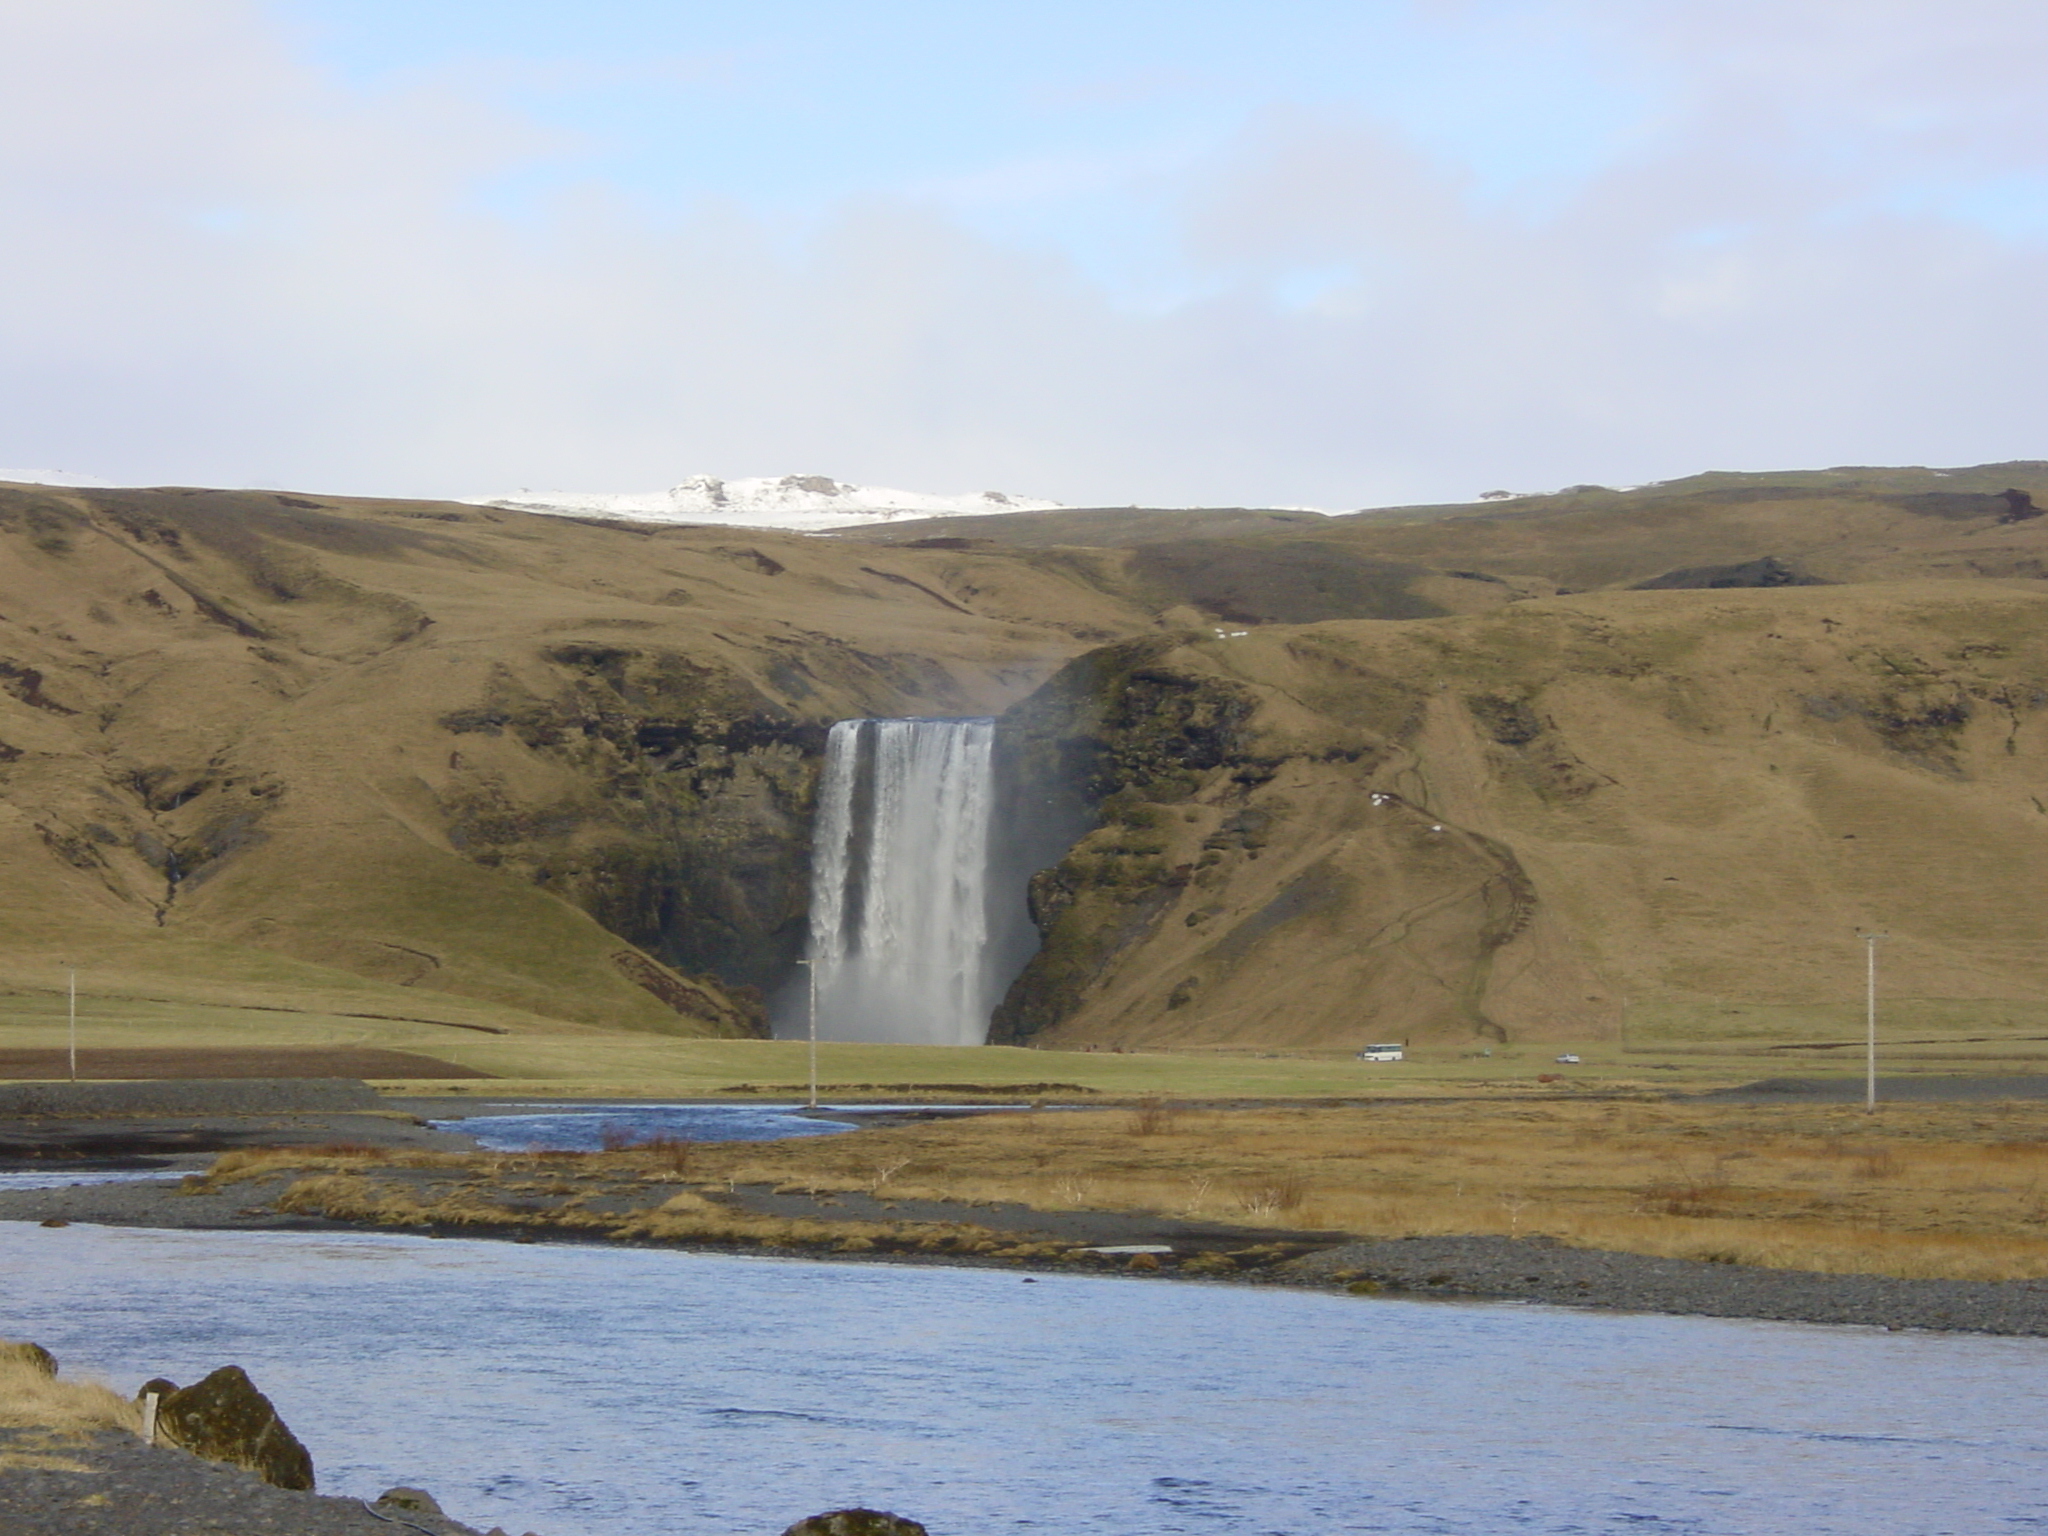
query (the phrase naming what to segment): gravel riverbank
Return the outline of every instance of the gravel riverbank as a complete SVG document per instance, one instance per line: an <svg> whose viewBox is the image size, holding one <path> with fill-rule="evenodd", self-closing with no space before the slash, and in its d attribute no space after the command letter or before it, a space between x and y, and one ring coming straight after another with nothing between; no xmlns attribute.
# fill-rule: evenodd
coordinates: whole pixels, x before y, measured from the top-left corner
<svg viewBox="0 0 2048 1536"><path fill-rule="evenodd" d="M475 1144L467 1137L434 1131L408 1109L392 1107L364 1083L344 1080L231 1079L216 1081L0 1084L0 1171L25 1172L76 1165L100 1169L190 1165L194 1157L251 1146L352 1144L391 1148L470 1150Z"/></svg>
<svg viewBox="0 0 2048 1536"><path fill-rule="evenodd" d="M1474 1236L1413 1238L1344 1244L1289 1261L1272 1272L1273 1281L1317 1286L1336 1285L1367 1293L1518 1300L1594 1308L1875 1327L2048 1337L2048 1280L1980 1282L1813 1273L1578 1249L1547 1239Z"/></svg>
<svg viewBox="0 0 2048 1536"><path fill-rule="evenodd" d="M729 1197L737 1207L832 1220L952 1222L982 1228L1005 1239L1157 1251L1084 1255L1090 1268L1141 1277L1346 1289L1362 1294L1537 1302L1585 1308L2048 1337L2048 1281L1975 1282L1811 1273L1581 1249L1543 1238L1435 1237L1347 1242L1332 1234L1183 1222L1140 1212L1047 1212L929 1201L884 1203L860 1196L818 1197L742 1188ZM87 1223L197 1230L339 1231L350 1224L278 1211L275 1202L290 1180L281 1176L194 1193L179 1184L129 1183L0 1191L0 1222ZM1075 1257L1006 1259L898 1254L852 1255L836 1249L776 1248L776 1254L873 1262L965 1263L1072 1273ZM542 1226L517 1229L429 1228L434 1235L538 1241L604 1241L592 1232Z"/></svg>
<svg viewBox="0 0 2048 1536"><path fill-rule="evenodd" d="M10 1536L262 1536L477 1536L475 1528L415 1509L377 1509L361 1501L273 1487L249 1472L162 1446L149 1446L135 1436L115 1429L69 1437L40 1429L0 1428L0 1526Z"/></svg>

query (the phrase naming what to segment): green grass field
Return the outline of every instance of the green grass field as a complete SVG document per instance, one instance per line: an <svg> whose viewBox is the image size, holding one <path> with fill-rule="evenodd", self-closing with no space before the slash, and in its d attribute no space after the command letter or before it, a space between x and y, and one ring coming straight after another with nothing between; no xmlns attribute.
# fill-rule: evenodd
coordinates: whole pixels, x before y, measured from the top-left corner
<svg viewBox="0 0 2048 1536"><path fill-rule="evenodd" d="M1626 1040L1463 1049L1421 1048L1399 1064L1368 1064L1335 1053L1187 1050L1124 1053L826 1043L818 1048L819 1081L828 1096L842 1099L953 1096L969 1084L997 1091L1060 1083L1107 1096L1175 1098L1425 1096L1489 1089L1546 1094L1629 1087L1698 1090L1773 1076L1850 1077L1862 1072L1860 1010L1845 1008L1727 1022L1698 1009L1635 1023ZM491 1075L489 1080L421 1080L390 1084L411 1093L611 1098L686 1097L744 1092L786 1096L803 1091L808 1051L803 1042L689 1039L595 1026L544 1023L508 1010L497 1023L482 1023L479 1009L463 1024L83 994L79 1000L79 1043L83 1049L138 1048L162 1050L367 1047L413 1052ZM1882 1039L1881 1060L1888 1073L2048 1071L2048 1029L2028 1012L1990 1013L1980 1006L1899 1006ZM62 993L22 989L0 994L0 1050L61 1048L67 1033ZM1569 1050L1582 1060L1564 1067L1553 1059Z"/></svg>

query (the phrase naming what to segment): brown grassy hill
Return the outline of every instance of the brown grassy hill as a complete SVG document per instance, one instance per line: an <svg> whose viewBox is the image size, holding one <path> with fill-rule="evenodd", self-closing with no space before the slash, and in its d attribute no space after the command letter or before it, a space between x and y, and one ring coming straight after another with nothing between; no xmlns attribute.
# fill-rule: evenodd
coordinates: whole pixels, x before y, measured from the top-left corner
<svg viewBox="0 0 2048 1536"><path fill-rule="evenodd" d="M1288 509L1204 508L1130 508L1069 508L1015 515L944 517L856 526L834 536L852 542L918 546L936 539L965 540L969 546L997 544L1011 548L1049 548L1061 546L1115 548L1192 538L1242 538L1271 533L1314 534L1331 523L1323 513Z"/></svg>
<svg viewBox="0 0 2048 1536"><path fill-rule="evenodd" d="M1002 1037L1039 1043L1342 1047L1385 1036L1471 1041L1836 1028L1856 987L1859 923L1889 926L1888 988L1942 1027L2048 1030L2037 891L2048 846L2043 617L2048 465L1966 471L1815 472L1307 521L1293 513L1035 514L841 539L553 518L487 508L248 492L0 490L0 988L49 988L76 962L100 993L508 1028L598 1026L745 1035L801 950L812 794L825 725L848 715L998 712L1017 762L1100 827L1031 884L1046 944L999 1015ZM1044 515L1092 543L1035 543Z"/></svg>
<svg viewBox="0 0 2048 1536"><path fill-rule="evenodd" d="M1948 471L1835 471L1773 476L1705 475L1626 493L1594 489L1433 515L1425 511L1362 514L1339 520L1330 537L1354 542L1378 557L1451 567L1473 564L1498 576L1546 579L1571 590L1634 585L1675 570L1730 566L1771 558L1826 582L2048 574L2048 521L2033 501L2048 507L2048 463L2022 462Z"/></svg>
<svg viewBox="0 0 2048 1536"><path fill-rule="evenodd" d="M1002 1035L1049 1044L1341 1046L1385 1038L1586 1040L1621 1030L1738 1035L1847 1014L1861 976L1860 927L1888 927L1887 995L1913 1017L2048 1028L2048 918L2037 899L2048 869L2048 593L2021 583L1921 582L1751 591L1606 593L1520 603L1490 615L1397 623L1325 623L1097 656L1010 719L1026 740L1082 735L1097 742L1105 821L1034 892L1048 942L1004 1005ZM1181 738L1202 740L1211 765L1194 774L1158 769Z"/></svg>
<svg viewBox="0 0 2048 1536"><path fill-rule="evenodd" d="M1149 510L1068 512L899 524L843 537L906 542L949 536L1030 549L1055 538L1123 550L1125 577L1163 603L1181 602L1224 622L1299 622L1325 618L1421 616L1390 611L1381 592L1389 575L1410 577L1409 596L1444 612L1474 611L1520 596L1632 586L1684 572L1683 587L1782 585L1738 569L1771 560L1793 578L1827 582L2048 575L2048 463L2023 461L1953 470L1841 470L1770 474L1709 474L1625 492L1585 486L1563 493L1447 507L1396 508L1325 518L1311 514ZM1316 591L1282 568L1310 564L1335 577Z"/></svg>

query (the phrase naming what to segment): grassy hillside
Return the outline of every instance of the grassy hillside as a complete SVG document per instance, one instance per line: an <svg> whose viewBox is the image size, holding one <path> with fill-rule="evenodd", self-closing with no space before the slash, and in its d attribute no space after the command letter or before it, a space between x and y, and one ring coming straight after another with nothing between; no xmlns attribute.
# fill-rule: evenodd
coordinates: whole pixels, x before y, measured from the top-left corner
<svg viewBox="0 0 2048 1536"><path fill-rule="evenodd" d="M846 532L839 539L909 548L949 543L983 551L1088 546L1126 589L1185 623L1231 625L1425 617L1488 610L1532 597L1656 584L1680 589L2048 576L2048 463L2025 461L1965 469L1835 470L1773 474L1708 474L1627 491L1582 486L1563 493L1451 506L1384 509L1341 516L1225 509L1106 509L922 522Z"/></svg>
<svg viewBox="0 0 2048 1536"><path fill-rule="evenodd" d="M1238 725L1215 765L1192 779L1124 771L1104 805L1104 822L1048 880L1048 943L1007 1006L1007 1035L1040 1043L1262 1041L1312 1049L1404 1037L1450 1041L1631 1039L1660 1046L1765 1033L1787 1040L1842 1034L1860 989L1863 927L1886 927L1887 1014L1906 1028L2048 1035L2048 919L2032 896L2048 874L2048 594L2021 583L1914 582L1730 592L1616 592L1518 603L1488 616L1260 629L1241 639L1203 639L1145 659L1145 675L1241 702ZM1158 724L1120 717L1083 694L1066 726L1126 747Z"/></svg>
<svg viewBox="0 0 2048 1536"><path fill-rule="evenodd" d="M1862 925L1884 925L1891 1017L1953 1057L2023 1051L2048 1030L2048 973L2035 893L2048 873L2048 717L2046 464L1959 470L1842 470L1734 477L1328 518L1293 512L1106 509L909 525L833 538L552 518L448 504L203 491L0 490L0 989L45 996L73 963L107 1006L236 1010L238 1020L385 1018L465 1046L546 1037L552 1072L594 1073L625 1032L738 1040L761 1029L761 996L788 978L804 936L811 801L825 726L848 715L1003 712L1018 750L1083 770L1101 825L1032 885L1047 945L1001 1012L1000 1037L1041 1046L1334 1053L1403 1036L1457 1059L1580 1041L1599 1051L1830 1052L1855 1025Z"/></svg>
<svg viewBox="0 0 2048 1536"><path fill-rule="evenodd" d="M1677 569L1735 565L1771 556L1823 582L1858 582L1921 578L2038 577L2048 573L2048 523L2029 504L2035 497L2048 506L2048 464L2028 462L1952 471L1833 471L1780 475L1705 475L1629 492L1591 490L1548 497L1524 498L1432 516L1416 511L1356 515L1341 521L1331 536L1356 542L1380 557L1453 567L1475 564L1494 575L1544 579L1573 590L1633 585ZM2018 506L2003 493L2020 492Z"/></svg>

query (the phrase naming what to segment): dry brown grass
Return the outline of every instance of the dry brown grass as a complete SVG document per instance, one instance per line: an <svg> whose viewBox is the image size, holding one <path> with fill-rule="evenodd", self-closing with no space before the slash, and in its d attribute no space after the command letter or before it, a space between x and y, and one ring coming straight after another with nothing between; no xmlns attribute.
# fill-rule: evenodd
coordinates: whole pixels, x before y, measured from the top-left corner
<svg viewBox="0 0 2048 1536"><path fill-rule="evenodd" d="M677 1175L687 1175L691 1168L695 1143L680 1138L654 1138L637 1144L639 1151L655 1162L658 1168Z"/></svg>
<svg viewBox="0 0 2048 1536"><path fill-rule="evenodd" d="M1186 1107L1176 1102L1156 1097L1141 1098L1133 1107L1129 1129L1131 1134L1143 1136L1155 1135L1171 1131L1177 1127L1186 1112Z"/></svg>
<svg viewBox="0 0 2048 1536"><path fill-rule="evenodd" d="M1557 1104L1467 1103L1185 1110L1140 1132L1136 1112L1035 1112L911 1126L848 1137L700 1149L699 1168L728 1180L827 1191L869 1187L869 1170L886 1157L891 1195L1062 1208L1131 1209L1225 1222L1341 1230L1361 1237L1485 1233L1545 1235L1584 1247L1832 1272L1983 1279L2048 1277L2048 1104L1890 1106L1874 1118L1853 1109L1597 1103Z"/></svg>
<svg viewBox="0 0 2048 1536"><path fill-rule="evenodd" d="M1828 1272L1993 1280L2048 1277L2048 1104L1892 1105L1873 1118L1853 1109L1592 1102L1535 1105L1511 1101L1227 1109L1148 1102L1131 1109L1001 1114L774 1143L641 1146L590 1154L396 1154L340 1149L231 1152L214 1166L211 1184L296 1171L284 1208L394 1226L555 1227L666 1241L1016 1254L1029 1249L968 1225L759 1217L706 1197L745 1184L825 1198L853 1191L883 1198L1149 1212L1230 1224L1335 1230L1362 1237L1468 1234L1544 1235L1587 1248ZM660 1208L622 1214L599 1198L654 1184L684 1185Z"/></svg>
<svg viewBox="0 0 2048 1536"><path fill-rule="evenodd" d="M65 1381L54 1375L23 1347L0 1340L0 1427L47 1431L45 1440L33 1446L16 1446L6 1455L5 1465L85 1470L63 1465L63 1458L45 1454L49 1449L83 1433L110 1428L140 1432L140 1414L136 1405L102 1384L88 1381Z"/></svg>
<svg viewBox="0 0 2048 1536"><path fill-rule="evenodd" d="M302 1147L257 1147L228 1152L219 1156L203 1176L187 1179L187 1189L204 1190L290 1172L317 1169L344 1172L380 1165L419 1167L471 1167L476 1161L474 1154L409 1151L401 1155L389 1149L345 1144L326 1146Z"/></svg>
<svg viewBox="0 0 2048 1536"><path fill-rule="evenodd" d="M1076 1246L1009 1239L968 1223L834 1220L761 1215L734 1208L691 1188L679 1189L656 1206L623 1211L590 1207L592 1198L652 1184L680 1182L674 1145L643 1144L611 1152L484 1155L450 1159L446 1153L384 1157L338 1166L333 1159L308 1161L316 1171L291 1183L276 1201L279 1210L386 1227L581 1232L621 1239L758 1247L971 1254L1013 1258L1060 1256ZM260 1165L264 1172L280 1172L289 1165L267 1156ZM427 1184L407 1179L410 1169L441 1176Z"/></svg>

